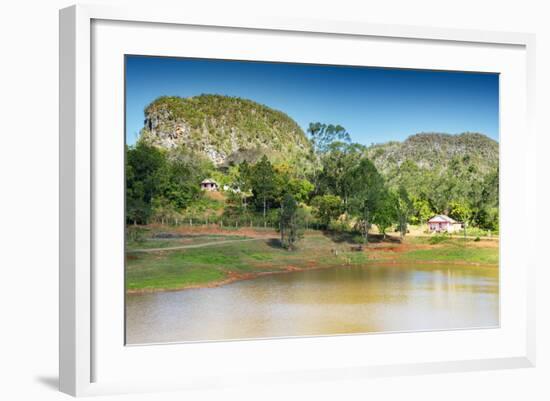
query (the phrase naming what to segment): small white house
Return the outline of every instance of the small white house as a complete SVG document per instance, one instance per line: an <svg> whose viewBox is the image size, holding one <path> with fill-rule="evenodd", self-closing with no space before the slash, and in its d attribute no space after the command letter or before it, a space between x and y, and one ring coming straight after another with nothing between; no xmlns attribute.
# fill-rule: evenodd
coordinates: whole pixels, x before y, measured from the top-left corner
<svg viewBox="0 0 550 401"><path fill-rule="evenodd" d="M201 189L205 191L218 191L219 187L218 183L211 179L206 179L201 182Z"/></svg>
<svg viewBox="0 0 550 401"><path fill-rule="evenodd" d="M449 217L445 215L437 215L428 220L428 227L430 232L435 232L439 233L442 232L446 232L450 233L458 231L462 228L462 224Z"/></svg>

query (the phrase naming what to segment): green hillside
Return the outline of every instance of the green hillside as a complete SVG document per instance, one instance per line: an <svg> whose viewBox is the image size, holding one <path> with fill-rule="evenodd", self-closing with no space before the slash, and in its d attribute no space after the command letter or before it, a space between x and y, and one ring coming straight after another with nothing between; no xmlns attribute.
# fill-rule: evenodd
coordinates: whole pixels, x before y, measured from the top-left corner
<svg viewBox="0 0 550 401"><path fill-rule="evenodd" d="M388 186L395 189L403 187L415 202L416 216L415 221L423 221L435 213L449 214L462 221L466 215L480 226L491 227L498 227L499 182L499 146L497 142L480 133L465 133L458 135L453 135L438 133L422 133L411 136L402 142L391 142L370 146L364 152L384 177Z"/></svg>
<svg viewBox="0 0 550 401"><path fill-rule="evenodd" d="M310 150L310 145L304 133L297 123L284 113L247 99L217 95L202 95L186 98L161 96L145 108L145 125L141 133L140 140L148 144L168 149L183 145L189 149L206 155L217 166L237 164L244 160L255 162L266 154L271 161L303 161Z"/></svg>
<svg viewBox="0 0 550 401"><path fill-rule="evenodd" d="M462 159L467 156L470 164L474 165L481 174L489 173L498 167L499 153L499 147L497 142L482 134L476 133L463 133L459 135L454 135L439 133L420 133L411 136L402 142L390 142L374 145L367 149L367 155L374 163L381 173L388 175L406 161L410 161L422 169L443 172L450 166L455 159Z"/></svg>

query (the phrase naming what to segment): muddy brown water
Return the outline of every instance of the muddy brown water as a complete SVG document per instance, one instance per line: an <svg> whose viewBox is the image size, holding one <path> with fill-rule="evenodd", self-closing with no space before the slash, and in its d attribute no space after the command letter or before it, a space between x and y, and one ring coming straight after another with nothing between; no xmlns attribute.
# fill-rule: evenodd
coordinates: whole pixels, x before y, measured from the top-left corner
<svg viewBox="0 0 550 401"><path fill-rule="evenodd" d="M221 287L141 294L127 294L126 299L126 343L133 344L261 338L272 337L305 336L362 333L497 327L499 323L499 304L498 267L443 265L369 265L357 267L343 267L294 272L232 283Z"/></svg>

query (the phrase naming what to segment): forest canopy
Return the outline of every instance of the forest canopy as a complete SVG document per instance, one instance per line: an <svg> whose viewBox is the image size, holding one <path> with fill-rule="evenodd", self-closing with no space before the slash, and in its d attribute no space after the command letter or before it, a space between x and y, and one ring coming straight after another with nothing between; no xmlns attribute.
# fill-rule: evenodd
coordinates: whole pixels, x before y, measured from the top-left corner
<svg viewBox="0 0 550 401"><path fill-rule="evenodd" d="M208 157L185 146L164 149L141 141L126 149L126 184L127 224L147 224L152 222L175 223L191 220L213 222L229 225L242 225L273 226L291 235L294 240L299 239L299 227L356 230L368 242L368 229L374 224L383 235L392 228L403 237L409 224L420 225L436 214L445 214L462 223L488 230L498 232L498 164L491 168L479 164L478 159L468 154L455 154L448 160L435 166L424 166L412 157L388 166L386 158L384 168L378 168L376 161L382 157L380 145L373 148L352 142L344 127L315 123L310 126L311 151L308 155L308 168L287 162L271 161L265 154L253 164L245 160L222 167L216 166ZM209 177L219 185L219 197L201 190L201 182ZM287 246L292 248L294 243L287 241Z"/></svg>

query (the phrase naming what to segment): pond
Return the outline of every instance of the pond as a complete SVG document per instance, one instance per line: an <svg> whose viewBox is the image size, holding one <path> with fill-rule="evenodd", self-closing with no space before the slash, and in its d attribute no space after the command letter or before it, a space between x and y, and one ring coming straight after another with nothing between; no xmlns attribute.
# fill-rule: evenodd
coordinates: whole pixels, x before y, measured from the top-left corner
<svg viewBox="0 0 550 401"><path fill-rule="evenodd" d="M266 276L213 288L190 289L181 291L140 294L127 294L126 299L126 343L131 344L303 336L362 333L496 327L499 323L499 280L497 267L446 265L369 265L356 267L339 267Z"/></svg>

